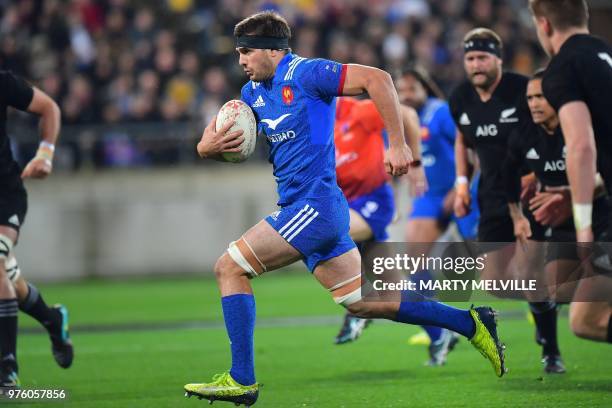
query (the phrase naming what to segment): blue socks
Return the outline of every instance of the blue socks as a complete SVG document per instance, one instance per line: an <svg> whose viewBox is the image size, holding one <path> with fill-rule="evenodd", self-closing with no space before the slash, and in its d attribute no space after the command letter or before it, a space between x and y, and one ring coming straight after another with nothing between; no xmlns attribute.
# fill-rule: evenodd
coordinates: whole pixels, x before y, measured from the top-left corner
<svg viewBox="0 0 612 408"><path fill-rule="evenodd" d="M423 328L429 337L431 341L431 343L435 343L440 339L442 332L442 328L437 326L424 325L420 326Z"/></svg>
<svg viewBox="0 0 612 408"><path fill-rule="evenodd" d="M421 282L428 282L433 280L431 274L428 269L424 269L411 276L411 280L415 283L417 288L421 287ZM429 337L432 343L434 343L439 340L442 334L442 328L435 326L425 325L420 326L423 328ZM427 298L433 298L435 295L435 291L431 290L419 290L420 294Z"/></svg>
<svg viewBox="0 0 612 408"><path fill-rule="evenodd" d="M429 282L433 280L431 273L427 269L423 269L412 275L410 279L413 283L414 282L417 288L421 288L421 282ZM432 298L436 295L434 290L417 290L420 294L428 298Z"/></svg>
<svg viewBox="0 0 612 408"><path fill-rule="evenodd" d="M255 320L255 303L254 296L250 294L236 294L221 298L226 329L231 343L232 366L230 372L232 378L242 385L251 385L255 383L254 362L253 343Z"/></svg>
<svg viewBox="0 0 612 408"><path fill-rule="evenodd" d="M468 338L474 337L475 329L475 324L468 310L462 310L437 302L429 300L416 292L408 291L402 292L402 300L395 320L400 322L425 326L436 326L446 328L456 332Z"/></svg>

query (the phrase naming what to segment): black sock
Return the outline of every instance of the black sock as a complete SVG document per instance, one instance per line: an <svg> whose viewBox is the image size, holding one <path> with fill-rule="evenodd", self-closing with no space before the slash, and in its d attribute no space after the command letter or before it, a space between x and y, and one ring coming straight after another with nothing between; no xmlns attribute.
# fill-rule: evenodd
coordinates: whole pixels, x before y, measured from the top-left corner
<svg viewBox="0 0 612 408"><path fill-rule="evenodd" d="M554 302L538 302L529 304L534 318L537 329L542 340L543 354L546 355L560 355L557 338L557 309Z"/></svg>
<svg viewBox="0 0 612 408"><path fill-rule="evenodd" d="M611 314L609 319L607 331L607 341L608 343L612 343L612 314Z"/></svg>
<svg viewBox="0 0 612 408"><path fill-rule="evenodd" d="M12 369L17 371L16 360L17 321L18 305L17 298L14 299L0 299L0 358L3 364L9 364L13 366Z"/></svg>
<svg viewBox="0 0 612 408"><path fill-rule="evenodd" d="M50 332L61 324L61 318L55 310L48 307L37 288L29 282L28 284L28 294L24 300L19 305L19 309L35 319L45 327Z"/></svg>

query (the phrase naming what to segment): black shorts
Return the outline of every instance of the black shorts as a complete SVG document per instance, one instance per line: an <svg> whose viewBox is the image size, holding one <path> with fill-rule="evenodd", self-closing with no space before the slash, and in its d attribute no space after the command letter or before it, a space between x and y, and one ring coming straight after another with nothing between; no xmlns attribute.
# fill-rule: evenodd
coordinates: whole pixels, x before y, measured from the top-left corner
<svg viewBox="0 0 612 408"><path fill-rule="evenodd" d="M478 228L478 238L479 242L508 242L513 243L517 240L514 234L514 226L510 215L495 215L489 216L482 213ZM527 212L526 216L530 223L532 234L531 239L537 241L544 241L545 237L545 232L547 228L536 222L533 218L531 212Z"/></svg>
<svg viewBox="0 0 612 408"><path fill-rule="evenodd" d="M572 220L557 227L551 228L549 237L547 237L547 245L545 262L548 263L557 260L568 260L579 261L579 257L576 250L576 238L575 227ZM608 198L600 197L593 202L593 225L592 225L595 241L603 243L609 241L609 229L612 224L609 219L612 212L612 208ZM597 257L607 244L596 246L594 257Z"/></svg>
<svg viewBox="0 0 612 408"><path fill-rule="evenodd" d="M612 196L608 196L602 199L605 201L605 211L598 216L596 212L595 202L594 205L594 214L593 223L595 224L593 230L595 241L593 264L598 267L606 273L612 274ZM602 224L599 228L598 224Z"/></svg>
<svg viewBox="0 0 612 408"><path fill-rule="evenodd" d="M485 214L481 214L481 216L478 227L478 242L515 242L514 229L512 220L509 215L493 216L486 216Z"/></svg>
<svg viewBox="0 0 612 408"><path fill-rule="evenodd" d="M594 229L593 227L594 239L597 242L604 242L608 243L612 241L612 196L607 196L596 199L593 204L593 219Z"/></svg>
<svg viewBox="0 0 612 408"><path fill-rule="evenodd" d="M578 261L579 259L576 249L576 234L572 223L569 229L566 225L550 229L550 235L547 239L545 262L546 264L557 260L569 260Z"/></svg>
<svg viewBox="0 0 612 408"><path fill-rule="evenodd" d="M23 185L15 185L8 187L0 185L0 226L7 226L19 231L25 220L27 209L27 193Z"/></svg>

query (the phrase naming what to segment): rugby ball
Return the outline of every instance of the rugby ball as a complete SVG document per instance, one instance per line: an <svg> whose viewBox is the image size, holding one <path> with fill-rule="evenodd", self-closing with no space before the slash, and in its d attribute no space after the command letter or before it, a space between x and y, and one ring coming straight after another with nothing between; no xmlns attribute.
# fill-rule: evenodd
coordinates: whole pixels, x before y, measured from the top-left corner
<svg viewBox="0 0 612 408"><path fill-rule="evenodd" d="M245 161L251 156L255 149L257 132L256 119L251 109L247 104L240 100L230 100L222 106L217 116L216 123L216 131L218 131L227 123L235 120L235 124L228 130L228 133L240 130L244 131L243 132L244 141L240 145L240 152L233 152L221 153L225 161L237 163Z"/></svg>

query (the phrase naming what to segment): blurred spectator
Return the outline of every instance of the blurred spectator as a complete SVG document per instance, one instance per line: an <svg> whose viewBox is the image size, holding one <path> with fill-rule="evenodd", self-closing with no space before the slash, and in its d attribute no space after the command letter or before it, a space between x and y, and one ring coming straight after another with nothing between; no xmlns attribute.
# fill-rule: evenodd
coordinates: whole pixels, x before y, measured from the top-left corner
<svg viewBox="0 0 612 408"><path fill-rule="evenodd" d="M243 17L264 8L273 8L286 15L292 24L293 34L292 46L295 52L305 57L327 57L343 62L353 62L378 66L391 72L414 60L429 68L433 76L447 91L462 77L460 41L465 32L476 25L485 25L496 29L505 41L505 61L514 68L526 73L540 65L543 57L537 46L530 20L521 17L520 9L526 7L526 0L502 2L491 0L321 0L167 0L160 2L135 2L124 0L4 0L5 7L0 12L0 67L15 71L41 85L69 111L64 115L70 123L106 122L110 120L137 121L161 118L201 120L203 102L210 108L238 95L244 76L236 66L232 34L233 25Z"/></svg>
<svg viewBox="0 0 612 408"><path fill-rule="evenodd" d="M234 25L243 17L266 8L276 9L288 18L293 30L292 50L304 57L326 57L345 63L352 62L376 66L393 73L408 63L417 61L429 70L446 93L463 78L461 41L464 34L478 24L494 28L504 40L504 60L508 67L528 74L544 62L526 7L527 0L237 0L165 0L157 2L118 0L0 0L0 68L12 70L39 86L54 98L62 108L65 125L141 123L154 121L189 122L199 131L228 99L237 98L246 79L237 62L232 34ZM147 159L134 154L137 144L126 142L124 132L106 133L101 163L123 165L133 162L146 163Z"/></svg>

